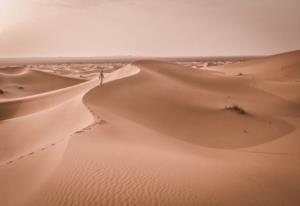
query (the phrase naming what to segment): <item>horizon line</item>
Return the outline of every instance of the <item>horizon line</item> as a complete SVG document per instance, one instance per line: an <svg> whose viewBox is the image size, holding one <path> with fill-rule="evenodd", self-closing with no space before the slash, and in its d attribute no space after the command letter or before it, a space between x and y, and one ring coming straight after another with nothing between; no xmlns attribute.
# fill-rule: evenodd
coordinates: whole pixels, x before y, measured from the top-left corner
<svg viewBox="0 0 300 206"><path fill-rule="evenodd" d="M253 58L258 58L263 57L268 55L249 55L241 56L243 55L239 56L89 56L85 57L80 56L76 57L75 56L65 57L61 56L53 57L0 57L0 64L24 64L59 63L105 63L103 62L112 63L116 63L120 62L120 63L124 62L125 63L139 60L148 59L161 60L184 61L202 61L217 60L221 61L230 60L245 60Z"/></svg>

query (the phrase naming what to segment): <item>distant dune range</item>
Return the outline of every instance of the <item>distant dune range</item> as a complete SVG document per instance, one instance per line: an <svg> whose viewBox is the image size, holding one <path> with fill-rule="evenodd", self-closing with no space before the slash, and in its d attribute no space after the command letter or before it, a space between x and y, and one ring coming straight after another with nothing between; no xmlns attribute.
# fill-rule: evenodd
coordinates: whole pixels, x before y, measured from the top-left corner
<svg viewBox="0 0 300 206"><path fill-rule="evenodd" d="M105 74L104 86L97 87L98 79L86 80L64 77L43 72L18 68L0 70L0 151L0 203L8 206L71 205L293 205L299 205L300 177L300 51L283 54L261 58L239 63L197 70L184 68L177 64L151 60L139 60L113 72Z"/></svg>

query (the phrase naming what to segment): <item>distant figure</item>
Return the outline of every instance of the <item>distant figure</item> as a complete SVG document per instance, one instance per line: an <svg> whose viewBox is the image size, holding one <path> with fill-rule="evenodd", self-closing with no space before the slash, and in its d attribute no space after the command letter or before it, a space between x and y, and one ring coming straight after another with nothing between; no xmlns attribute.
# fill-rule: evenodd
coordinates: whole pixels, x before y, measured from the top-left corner
<svg viewBox="0 0 300 206"><path fill-rule="evenodd" d="M104 77L103 69L101 69L99 77L100 82L100 86L102 86Z"/></svg>
<svg viewBox="0 0 300 206"><path fill-rule="evenodd" d="M2 89L0 89L0 94L4 94L6 92Z"/></svg>

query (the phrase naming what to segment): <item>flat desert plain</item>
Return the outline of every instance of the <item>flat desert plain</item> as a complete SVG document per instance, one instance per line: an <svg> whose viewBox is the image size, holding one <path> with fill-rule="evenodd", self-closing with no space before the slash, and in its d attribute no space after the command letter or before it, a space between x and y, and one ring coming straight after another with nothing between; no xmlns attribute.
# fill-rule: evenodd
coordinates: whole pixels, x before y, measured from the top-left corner
<svg viewBox="0 0 300 206"><path fill-rule="evenodd" d="M173 63L151 60L141 60L126 64L101 65L104 70L104 84L99 86L99 65L85 64L2 66L0 70L0 205L7 206L121 206L125 205L134 206L162 205L173 206L236 206L300 206L300 50L287 53L227 64L202 65L198 67L196 63Z"/></svg>

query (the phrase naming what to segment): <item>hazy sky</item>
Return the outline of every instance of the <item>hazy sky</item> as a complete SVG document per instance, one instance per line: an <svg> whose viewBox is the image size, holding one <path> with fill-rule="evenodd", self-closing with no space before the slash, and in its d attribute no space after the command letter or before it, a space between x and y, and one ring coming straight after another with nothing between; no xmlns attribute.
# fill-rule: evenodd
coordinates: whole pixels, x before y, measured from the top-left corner
<svg viewBox="0 0 300 206"><path fill-rule="evenodd" d="M198 56L221 55L252 55L269 54L292 50L300 49L300 0L0 0L0 57L33 56L118 56L123 55L146 56Z"/></svg>

